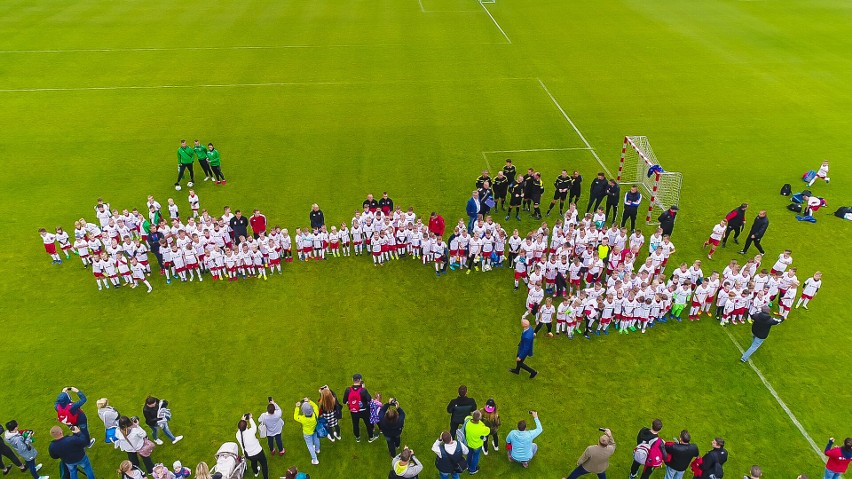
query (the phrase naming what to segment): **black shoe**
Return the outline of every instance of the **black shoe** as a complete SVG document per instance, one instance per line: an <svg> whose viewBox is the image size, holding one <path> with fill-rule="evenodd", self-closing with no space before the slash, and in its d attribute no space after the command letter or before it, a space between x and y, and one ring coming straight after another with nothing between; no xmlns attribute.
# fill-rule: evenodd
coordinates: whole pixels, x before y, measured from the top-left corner
<svg viewBox="0 0 852 479"><path fill-rule="evenodd" d="M11 466L7 466L7 467L3 469L3 475L7 475L10 471L11 470Z"/></svg>
<svg viewBox="0 0 852 479"><path fill-rule="evenodd" d="M529 378L532 379L539 373L537 371L533 371L535 372L531 373Z"/></svg>
<svg viewBox="0 0 852 479"><path fill-rule="evenodd" d="M519 370L511 369L507 370L511 373L518 375L519 374Z"/></svg>
<svg viewBox="0 0 852 479"><path fill-rule="evenodd" d="M739 244L738 240L737 238L733 238L735 239L733 240L735 244Z"/></svg>
<svg viewBox="0 0 852 479"><path fill-rule="evenodd" d="M724 241L721 245L724 249L726 246L726 242L725 244Z"/></svg>

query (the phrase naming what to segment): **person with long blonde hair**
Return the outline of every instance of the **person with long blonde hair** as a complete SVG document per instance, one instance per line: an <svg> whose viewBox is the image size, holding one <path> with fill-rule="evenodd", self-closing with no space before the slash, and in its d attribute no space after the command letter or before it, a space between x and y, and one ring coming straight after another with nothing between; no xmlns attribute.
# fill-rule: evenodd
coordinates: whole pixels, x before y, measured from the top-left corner
<svg viewBox="0 0 852 479"><path fill-rule="evenodd" d="M333 391L331 391L327 384L319 388L320 396L318 401L319 405L319 414L326 422L325 426L328 432L328 439L332 442L341 439L339 420L342 416L342 407Z"/></svg>

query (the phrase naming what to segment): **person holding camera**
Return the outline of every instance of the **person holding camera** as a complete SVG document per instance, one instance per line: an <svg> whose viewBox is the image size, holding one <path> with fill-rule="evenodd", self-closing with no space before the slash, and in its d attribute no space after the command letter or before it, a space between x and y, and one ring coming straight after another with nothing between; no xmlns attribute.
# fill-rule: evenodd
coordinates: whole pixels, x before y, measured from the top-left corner
<svg viewBox="0 0 852 479"><path fill-rule="evenodd" d="M315 465L319 464L317 455L320 451L320 443L317 431L319 408L317 404L306 397L297 403L294 412L294 420L302 425L302 430L304 439L311 457L311 463Z"/></svg>
<svg viewBox="0 0 852 479"><path fill-rule="evenodd" d="M95 443L95 439L89 436L87 416L82 409L87 400L86 396L80 390L75 387L66 387L60 393L55 402L54 407L57 413L57 419L65 425L78 427L81 433L89 444L89 448ZM79 397L77 401L73 402L70 396L71 391Z"/></svg>
<svg viewBox="0 0 852 479"><path fill-rule="evenodd" d="M400 454L393 458L392 463L392 468L388 476L388 479L394 479L403 478L408 479L417 478L419 474L423 469L423 465L417 461L413 451L407 446L405 446Z"/></svg>
<svg viewBox="0 0 852 479"><path fill-rule="evenodd" d="M91 463L86 451L89 446L90 440L87 434L83 433L80 427L76 426L71 426L70 428L72 435L66 437L61 427L57 426L53 426L50 431L50 434L53 439L48 448L50 456L54 459L59 459L68 471L68 479L78 479L78 467L82 467L87 478L91 479L95 478Z"/></svg>
<svg viewBox="0 0 852 479"><path fill-rule="evenodd" d="M336 395L326 384L319 389L320 397L318 401L319 408L319 416L326 421L326 428L328 432L328 439L332 442L341 439L339 421L342 417L342 405L340 404Z"/></svg>
<svg viewBox="0 0 852 479"><path fill-rule="evenodd" d="M599 439L598 443L594 445L588 446L577 462L577 466L566 479L574 479L587 474L596 474L599 479L606 479L606 471L609 465L609 460L615 451L616 445L611 432L609 428L600 428L599 430L605 433Z"/></svg>
<svg viewBox="0 0 852 479"><path fill-rule="evenodd" d="M533 417L536 428L528 431L525 419L518 422L517 429L510 432L507 437L506 442L509 448L508 457L511 462L519 462L524 468L528 467L531 460L537 452L538 446L532 441L541 434L543 430L537 411L532 410L528 413Z"/></svg>
<svg viewBox="0 0 852 479"><path fill-rule="evenodd" d="M121 416L118 420L118 426L115 432L115 440L119 449L127 454L127 458L134 466L139 467L139 456L141 456L146 470L148 474L152 474L155 464L150 456L153 449L153 444L149 439L146 445L147 432L139 425L139 417L128 418L127 416Z"/></svg>
<svg viewBox="0 0 852 479"><path fill-rule="evenodd" d="M682 479L686 471L689 467L692 461L699 456L699 450L696 444L691 444L691 434L686 430L682 430L675 443L665 443L665 449L670 458L666 463L666 470L665 479Z"/></svg>
<svg viewBox="0 0 852 479"><path fill-rule="evenodd" d="M250 413L246 413L238 423L238 430L236 433L237 442L241 445L243 451L243 455L250 461L251 469L256 477L261 471L264 479L268 479L268 466L266 457L261 445L257 437L257 426Z"/></svg>
<svg viewBox="0 0 852 479"><path fill-rule="evenodd" d="M469 450L465 444L454 440L450 433L444 430L431 448L437 457L435 463L441 479L460 479L460 473L467 469L467 464L464 455L468 454Z"/></svg>
<svg viewBox="0 0 852 479"><path fill-rule="evenodd" d="M263 424L266 430L266 436L270 453L273 457L276 453L276 445L279 456L283 456L285 453L281 436L284 424L282 417L282 410L275 402L271 396L269 396L266 411L260 415L258 421Z"/></svg>
<svg viewBox="0 0 852 479"><path fill-rule="evenodd" d="M834 438L830 437L824 452L827 457L826 467L824 477L826 479L839 479L842 474L846 473L852 459L852 438L845 438L842 446L837 447L833 447L834 443Z"/></svg>
<svg viewBox="0 0 852 479"><path fill-rule="evenodd" d="M394 398L390 398L390 400L381 407L379 414L380 419L378 425L379 430L385 437L390 455L392 458L396 456L396 451L401 443L401 434L403 430L406 416L405 412L399 405L398 401Z"/></svg>

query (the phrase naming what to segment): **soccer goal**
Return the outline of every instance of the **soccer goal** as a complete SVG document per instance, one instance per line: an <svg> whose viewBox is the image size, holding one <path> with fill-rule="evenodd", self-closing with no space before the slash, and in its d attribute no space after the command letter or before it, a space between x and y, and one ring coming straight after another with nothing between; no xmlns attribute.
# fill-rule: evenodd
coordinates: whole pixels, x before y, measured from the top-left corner
<svg viewBox="0 0 852 479"><path fill-rule="evenodd" d="M682 183L682 174L678 172L665 171L659 163L646 136L625 136L620 161L618 173L618 180L621 185L637 185L649 198L649 205L646 217L646 224L656 224L655 220L659 214L655 210L663 211L674 205L678 205Z"/></svg>

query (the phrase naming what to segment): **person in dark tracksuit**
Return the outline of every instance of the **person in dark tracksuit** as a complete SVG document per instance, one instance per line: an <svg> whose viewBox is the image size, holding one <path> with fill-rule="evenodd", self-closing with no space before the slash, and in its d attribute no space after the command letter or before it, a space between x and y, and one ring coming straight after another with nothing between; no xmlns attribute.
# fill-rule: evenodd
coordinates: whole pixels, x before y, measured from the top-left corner
<svg viewBox="0 0 852 479"><path fill-rule="evenodd" d="M703 472L702 479L721 479L723 476L723 464L728 460L728 453L724 446L724 439L716 437L712 442L712 449L702 457L701 471Z"/></svg>
<svg viewBox="0 0 852 479"><path fill-rule="evenodd" d="M535 172L532 178L528 180L529 184L528 188L530 196L528 199L531 201L533 210L531 216L539 220L543 217L542 216L540 209L541 196L545 190L540 172Z"/></svg>
<svg viewBox="0 0 852 479"><path fill-rule="evenodd" d="M606 191L607 199L605 216L606 214L606 222L609 223L610 211L613 210L612 221L613 224L617 220L618 206L621 199L620 190L620 186L615 179L609 179Z"/></svg>
<svg viewBox="0 0 852 479"><path fill-rule="evenodd" d="M503 171L499 171L497 175L494 179L492 187L495 201L495 209L496 207L496 203L500 203L500 208L505 212L505 201L509 190L510 182L508 178Z"/></svg>
<svg viewBox="0 0 852 479"><path fill-rule="evenodd" d="M582 181L582 177L579 172L575 170L572 175L571 180L571 184L569 192L569 196L568 200L569 204L574 203L574 204L578 203L581 195Z"/></svg>
<svg viewBox="0 0 852 479"><path fill-rule="evenodd" d="M624 200L624 209L621 223L621 227L624 227L628 218L631 220L631 231L635 231L635 225L638 209L642 199L642 195L634 184L625 195Z"/></svg>
<svg viewBox="0 0 852 479"><path fill-rule="evenodd" d="M516 168L513 164L511 159L507 159L504 166L502 170L504 174L508 180L510 186L515 183L516 172Z"/></svg>
<svg viewBox="0 0 852 479"><path fill-rule="evenodd" d="M766 210L761 210L758 214L753 223L743 248L739 253L744 255L751 246L752 242L761 254L765 253L761 243L762 238L766 231L769 225L769 222Z"/></svg>
<svg viewBox="0 0 852 479"><path fill-rule="evenodd" d="M477 409L477 405L476 400L467 396L468 390L465 385L461 385L458 389L458 397L448 402L447 411L451 416L450 421L450 433L454 440L457 428L463 423L465 418Z"/></svg>
<svg viewBox="0 0 852 479"><path fill-rule="evenodd" d="M731 211L725 218L728 223L722 242L722 247L726 247L726 243L729 237L731 232L734 232L734 243L739 244L738 238L746 222L745 213L748 207L748 203L743 203L741 206Z"/></svg>
<svg viewBox="0 0 852 479"><path fill-rule="evenodd" d="M568 174L567 170L562 170L561 175L557 177L554 183L554 194L553 199L547 211L546 215L549 216L558 200L559 203L559 210L560 216L563 214L564 206L566 200L569 192L572 180Z"/></svg>
<svg viewBox="0 0 852 479"><path fill-rule="evenodd" d="M672 234L675 221L679 209L677 205L672 205L669 209L663 212L658 218L659 226L663 231L663 235L671 236Z"/></svg>
<svg viewBox="0 0 852 479"><path fill-rule="evenodd" d="M161 274L164 274L163 258L160 249L160 240L164 239L164 235L158 231L158 226L152 223L146 240L150 251L154 254L160 268Z"/></svg>
<svg viewBox="0 0 852 479"><path fill-rule="evenodd" d="M606 196L607 181L606 181L604 173L600 172L595 178L590 186L590 196L586 212L587 213L591 211L593 206L596 210Z"/></svg>

